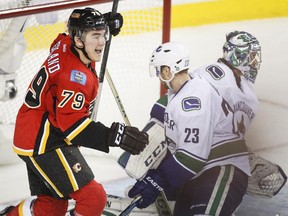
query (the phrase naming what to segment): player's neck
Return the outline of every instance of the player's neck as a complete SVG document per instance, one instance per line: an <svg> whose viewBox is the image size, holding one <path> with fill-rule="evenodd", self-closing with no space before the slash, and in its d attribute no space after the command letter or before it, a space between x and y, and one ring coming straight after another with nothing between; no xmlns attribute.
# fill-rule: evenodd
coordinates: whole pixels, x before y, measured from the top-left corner
<svg viewBox="0 0 288 216"><path fill-rule="evenodd" d="M191 79L191 78L188 73L184 72L186 73L181 73L180 75L180 73L175 75L174 79L171 81L171 85L174 91L177 92L178 92L181 87L182 87L184 83L187 83L185 82Z"/></svg>
<svg viewBox="0 0 288 216"><path fill-rule="evenodd" d="M91 63L91 60L86 57L86 55L84 55L83 50L75 46L74 47L75 51L78 53L78 57L82 62L83 64L88 65Z"/></svg>

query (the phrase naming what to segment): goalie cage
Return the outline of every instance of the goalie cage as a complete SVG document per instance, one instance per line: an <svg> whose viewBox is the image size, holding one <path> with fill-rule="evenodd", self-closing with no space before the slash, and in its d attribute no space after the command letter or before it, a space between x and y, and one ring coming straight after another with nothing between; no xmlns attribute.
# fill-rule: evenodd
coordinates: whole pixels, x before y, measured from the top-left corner
<svg viewBox="0 0 288 216"><path fill-rule="evenodd" d="M22 105L24 96L29 83L48 55L49 46L59 33L65 32L67 20L73 9L77 8L92 7L103 13L111 11L112 5L112 0L11 0L0 0L0 77L0 81L4 74L9 76L13 75L13 80L18 90L16 98L7 100L0 100L0 126L13 125L19 108ZM118 6L118 11L124 16L124 24L119 35L112 40L108 60L107 67L115 84L127 113L132 124L140 128L144 126L149 117L150 108L152 107L153 102L157 100L160 94L160 85L159 81L152 83L148 70L148 60L153 49L162 42L169 42L170 32L170 22L171 0L120 0ZM98 114L98 120L108 126L115 121L123 122L122 118L109 87L104 79L104 82ZM109 155L117 157L122 153L113 148ZM0 91L5 91L5 86L0 83ZM97 64L97 72L99 73L101 64ZM142 107L141 115L139 115L139 107ZM141 94L140 89L144 89L142 98ZM8 137L11 142L11 146L13 137ZM93 154L100 154L93 150Z"/></svg>

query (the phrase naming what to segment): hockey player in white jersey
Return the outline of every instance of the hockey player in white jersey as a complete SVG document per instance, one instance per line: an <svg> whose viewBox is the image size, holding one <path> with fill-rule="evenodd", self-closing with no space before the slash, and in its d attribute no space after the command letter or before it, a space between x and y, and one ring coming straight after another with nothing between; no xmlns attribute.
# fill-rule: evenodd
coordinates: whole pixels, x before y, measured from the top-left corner
<svg viewBox="0 0 288 216"><path fill-rule="evenodd" d="M168 90L167 99L167 105L164 116L164 124L166 140L169 150L159 166L155 169L150 169L142 180L137 181L128 194L130 198L141 194L142 200L136 207L144 208L153 203L160 192L164 190L169 200L176 200L174 211L173 215L231 215L240 204L246 191L250 171L247 147L243 138L234 130L233 111L229 104L224 100L215 87L200 75L196 75L192 78L188 73L189 65L189 55L179 43L164 43L154 50L150 62L150 74L158 76Z"/></svg>

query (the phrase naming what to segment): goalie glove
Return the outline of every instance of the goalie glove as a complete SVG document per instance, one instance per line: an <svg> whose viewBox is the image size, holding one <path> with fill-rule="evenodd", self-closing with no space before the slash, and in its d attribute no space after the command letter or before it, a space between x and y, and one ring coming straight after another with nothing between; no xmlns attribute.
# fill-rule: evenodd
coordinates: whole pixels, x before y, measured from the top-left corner
<svg viewBox="0 0 288 216"><path fill-rule="evenodd" d="M107 142L109 146L115 147L119 147L133 155L139 154L139 153L143 151L146 146L149 142L147 133L139 131L139 129L135 127L127 126L123 124L114 122L111 126L110 128L110 132L108 135Z"/></svg>
<svg viewBox="0 0 288 216"><path fill-rule="evenodd" d="M111 12L109 12L102 15L105 17L105 18L108 24L110 33L114 36L118 35L120 33L121 29L121 28L123 25L123 17L120 13L116 13L112 18L111 16Z"/></svg>
<svg viewBox="0 0 288 216"><path fill-rule="evenodd" d="M266 197L270 198L276 195L282 188L286 183L287 181L287 177L281 167L265 159L255 155L252 153L250 153L249 158L251 171L251 175L249 178L248 183L248 187L246 193L250 195L258 196L262 197Z"/></svg>
<svg viewBox="0 0 288 216"><path fill-rule="evenodd" d="M156 170L152 169L150 169L142 181L137 181L133 187L129 190L128 195L131 199L139 195L141 196L141 200L140 201L137 205L137 207L141 209L147 207L153 203L154 203L159 194L163 191L163 187L167 186L166 185L165 179L162 177L160 172Z"/></svg>

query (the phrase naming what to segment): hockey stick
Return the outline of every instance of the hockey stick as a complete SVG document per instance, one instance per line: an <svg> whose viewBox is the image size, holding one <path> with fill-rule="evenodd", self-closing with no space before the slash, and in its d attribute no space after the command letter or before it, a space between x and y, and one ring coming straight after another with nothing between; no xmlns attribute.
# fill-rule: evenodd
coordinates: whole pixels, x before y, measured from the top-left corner
<svg viewBox="0 0 288 216"><path fill-rule="evenodd" d="M136 197L128 207L122 211L120 215L118 216L128 216L132 210L136 207L139 202L140 204L141 199L140 195L139 197Z"/></svg>
<svg viewBox="0 0 288 216"><path fill-rule="evenodd" d="M110 48L112 37L112 35L110 35L110 37L108 41L106 42L102 59L102 61L99 76L99 85L97 99L94 106L91 117L94 120L96 120L97 116L98 109L101 95L102 91L103 85L106 69L107 62L108 60L108 56ZM111 13L111 17L113 17L117 12L117 11L119 0L113 0L112 10Z"/></svg>
<svg viewBox="0 0 288 216"><path fill-rule="evenodd" d="M107 68L106 67L106 71L105 76L107 80L113 95L115 100L116 100L116 102L123 118L126 125L131 126L130 122L126 113L123 105L120 98L113 81Z"/></svg>
<svg viewBox="0 0 288 216"><path fill-rule="evenodd" d="M125 110L115 86L111 77L108 70L106 70L106 78L109 84L111 90L118 106L126 125L131 126L130 122L127 115L126 114ZM158 212L160 216L168 216L172 215L171 211L169 207L167 199L164 193L162 191L157 198L155 202L156 207ZM129 205L120 215L125 216L123 215L128 215L132 210L140 201L142 199L138 199L138 200Z"/></svg>
<svg viewBox="0 0 288 216"><path fill-rule="evenodd" d="M118 106L126 125L128 126L132 126L131 125L125 111L124 107L122 103L119 95L114 84L112 79L107 69L106 72L106 78L109 84L111 90ZM169 205L166 197L164 193L165 192L161 192L157 198L155 202L156 207L158 212L160 216L168 216L172 215L172 213L169 207ZM137 204L130 210L131 211Z"/></svg>

